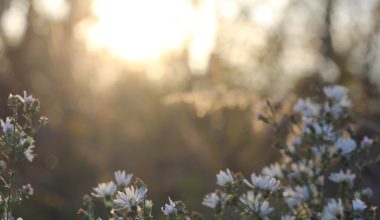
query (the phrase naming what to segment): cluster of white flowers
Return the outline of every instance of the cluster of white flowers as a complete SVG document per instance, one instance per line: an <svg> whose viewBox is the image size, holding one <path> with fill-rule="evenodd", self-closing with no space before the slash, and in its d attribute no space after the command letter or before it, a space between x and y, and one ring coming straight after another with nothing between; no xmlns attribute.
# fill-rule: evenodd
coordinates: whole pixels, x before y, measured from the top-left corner
<svg viewBox="0 0 380 220"><path fill-rule="evenodd" d="M320 106L316 104L311 102L310 99L299 99L295 105L294 107L294 111L298 113L300 113L307 117L312 117L318 115L320 110Z"/></svg>
<svg viewBox="0 0 380 220"><path fill-rule="evenodd" d="M110 218L115 220L124 219L123 217L132 216L138 218L145 216L147 220L151 214L153 204L152 201L146 199L148 190L142 181L136 179L136 183L131 185L133 174L128 174L124 171L119 170L114 172L115 182L111 181L97 184L99 185L93 188L92 196L96 198L100 198L106 208L110 213ZM83 216L86 219L95 219L92 201L91 197L86 195L84 198L84 205L86 209L80 209L79 214ZM101 218L95 218L100 220Z"/></svg>
<svg viewBox="0 0 380 220"><path fill-rule="evenodd" d="M45 117L41 117L37 122L35 119L35 115L39 110L39 101L25 92L23 96L10 94L8 101L8 106L12 115L0 120L1 129L0 140L0 155L1 153L0 164L1 175L0 192L0 219L4 220L15 219L13 209L16 204L20 204L24 199L28 199L33 195L34 191L30 184L23 185L19 188L20 184L15 185L15 177L18 173L19 166L21 165L24 160L32 162L36 155L34 152L35 148L34 136L37 130L46 124L47 120Z"/></svg>
<svg viewBox="0 0 380 220"><path fill-rule="evenodd" d="M309 186L295 186L294 188L290 187L286 187L284 190L283 194L285 201L289 207L290 208L292 208L310 199L312 195L311 194L311 189L315 187Z"/></svg>
<svg viewBox="0 0 380 220"><path fill-rule="evenodd" d="M331 173L329 177L329 181L330 180L336 183L346 183L350 186L352 186L354 182L355 176L357 176L350 171L352 170L346 170L348 171L344 172L341 170L337 173Z"/></svg>
<svg viewBox="0 0 380 220"><path fill-rule="evenodd" d="M113 220L135 219L148 220L153 220L152 211L153 202L147 199L148 188L141 180L136 178L135 182L132 185L132 180L133 174L126 174L125 171L119 170L114 172L115 182L111 181L97 184L99 186L93 188L92 197L100 199L108 212L108 219ZM179 201L173 202L169 196L169 204L167 204L161 209L166 216L171 217L168 219L178 219L179 216L187 216L187 211L185 205ZM84 208L79 210L78 213L85 219L95 220L103 219L95 216L93 199L89 196L85 195L83 199ZM217 200L222 202L222 199Z"/></svg>
<svg viewBox="0 0 380 220"><path fill-rule="evenodd" d="M240 173L235 174L229 170L221 171L217 174L217 184L223 188L219 191L206 195L203 201L204 205L214 209L217 216L222 216L224 212L224 206L230 206L236 209L243 216L254 216L260 219L280 219L284 220L307 219L333 220L338 219L376 219L374 208L368 209L365 201L371 194L369 188L357 191L353 190L356 175L365 165L379 160L370 153L375 144L374 140L366 136L359 140L355 139L354 130L349 124L351 116L351 102L348 97L348 90L342 86L332 85L323 89L324 100L315 101L311 98L299 99L293 109L296 115L291 116L289 125L290 129L289 140L277 145L283 157L280 163L275 163L263 168L261 174L251 174L251 181L246 180ZM271 109L272 113L267 115L261 114L259 119L278 128ZM338 190L327 190L330 184L326 184L326 178L334 184L338 184ZM223 206L220 206L220 191L224 194ZM270 203L274 202L273 207L288 207L282 209L272 208ZM340 172L332 172L338 168ZM362 152L367 152L358 156ZM367 155L367 159L362 155Z"/></svg>
<svg viewBox="0 0 380 220"><path fill-rule="evenodd" d="M347 96L347 92L348 92L346 88L342 86L335 85L333 86L328 86L323 89L324 93L329 100L328 101L324 103L324 109L326 113L330 113L334 118L339 118L343 111L347 108L351 107L351 102L348 98Z"/></svg>

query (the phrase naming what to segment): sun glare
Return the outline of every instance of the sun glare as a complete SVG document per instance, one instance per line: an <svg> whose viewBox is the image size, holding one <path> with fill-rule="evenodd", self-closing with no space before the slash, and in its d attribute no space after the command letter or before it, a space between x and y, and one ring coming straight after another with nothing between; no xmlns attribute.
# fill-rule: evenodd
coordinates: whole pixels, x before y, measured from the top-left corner
<svg viewBox="0 0 380 220"><path fill-rule="evenodd" d="M115 54L129 61L141 61L158 58L165 52L182 47L187 39L187 35L192 24L192 17L193 15L192 6L188 1L182 0L162 0L158 1L146 0L94 0L92 7L92 11L98 20L87 32L87 37L90 44L94 47L106 48Z"/></svg>

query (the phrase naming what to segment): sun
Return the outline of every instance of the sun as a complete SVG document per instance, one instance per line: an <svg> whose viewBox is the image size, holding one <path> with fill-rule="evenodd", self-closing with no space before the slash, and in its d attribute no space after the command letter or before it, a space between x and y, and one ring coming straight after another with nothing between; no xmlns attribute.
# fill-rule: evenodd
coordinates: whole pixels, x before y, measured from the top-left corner
<svg viewBox="0 0 380 220"><path fill-rule="evenodd" d="M168 51L179 49L184 45L191 30L194 13L191 3L185 0L95 0L92 5L92 11L98 21L87 30L87 38L92 47L107 48L113 53L129 61L144 61L158 58Z"/></svg>

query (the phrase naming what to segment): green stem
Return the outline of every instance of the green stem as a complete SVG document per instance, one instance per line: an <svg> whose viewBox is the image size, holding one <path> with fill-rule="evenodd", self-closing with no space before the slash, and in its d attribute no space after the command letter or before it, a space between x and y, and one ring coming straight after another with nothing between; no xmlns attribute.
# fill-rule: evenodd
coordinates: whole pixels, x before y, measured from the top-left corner
<svg viewBox="0 0 380 220"><path fill-rule="evenodd" d="M13 139L11 155L12 155L10 159L11 168L10 169L10 174L9 187L7 205L7 219L5 220L9 220L12 213L12 209L13 203L12 198L13 184L16 171L16 166L17 160L16 149L17 139L16 135L17 115L17 110L18 106L16 103L13 109L13 117L14 121L13 128Z"/></svg>

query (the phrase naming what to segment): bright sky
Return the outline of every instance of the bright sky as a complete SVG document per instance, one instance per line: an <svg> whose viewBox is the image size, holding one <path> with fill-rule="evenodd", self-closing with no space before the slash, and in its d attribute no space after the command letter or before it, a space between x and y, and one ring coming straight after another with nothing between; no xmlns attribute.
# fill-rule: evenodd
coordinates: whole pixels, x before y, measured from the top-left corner
<svg viewBox="0 0 380 220"><path fill-rule="evenodd" d="M95 0L92 7L92 11L97 18L97 22L88 29L87 36L90 46L94 48L106 48L116 55L133 62L139 62L158 59L165 53L182 49L186 45L190 45L190 56L194 63L203 61L209 54L213 46L216 28L215 6L212 1L206 1L195 8L186 0L162 0L158 1L146 0Z"/></svg>

